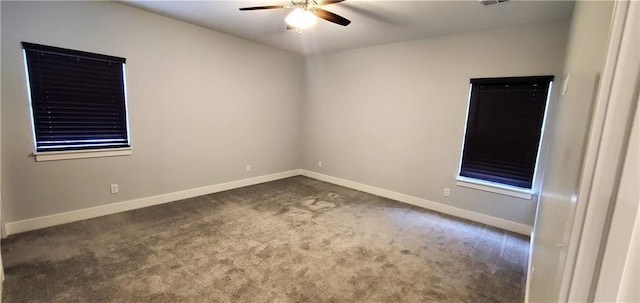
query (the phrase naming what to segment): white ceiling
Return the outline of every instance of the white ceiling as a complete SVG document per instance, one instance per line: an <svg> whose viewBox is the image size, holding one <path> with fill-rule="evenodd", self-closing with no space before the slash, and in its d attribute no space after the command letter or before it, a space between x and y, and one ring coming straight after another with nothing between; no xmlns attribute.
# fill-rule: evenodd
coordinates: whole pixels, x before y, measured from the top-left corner
<svg viewBox="0 0 640 303"><path fill-rule="evenodd" d="M321 20L312 27L299 34L292 30L286 30L284 19L291 9L276 9L253 11L238 11L240 7L291 3L285 0L237 1L153 1L125 0L124 3L146 10L178 19L246 39L306 55L311 54L413 40L448 34L564 18L568 18L572 13L573 1L528 1L516 0L483 7L477 0L463 1L396 1L350 0L340 3L322 6L322 8L340 15L353 22L345 27Z"/></svg>

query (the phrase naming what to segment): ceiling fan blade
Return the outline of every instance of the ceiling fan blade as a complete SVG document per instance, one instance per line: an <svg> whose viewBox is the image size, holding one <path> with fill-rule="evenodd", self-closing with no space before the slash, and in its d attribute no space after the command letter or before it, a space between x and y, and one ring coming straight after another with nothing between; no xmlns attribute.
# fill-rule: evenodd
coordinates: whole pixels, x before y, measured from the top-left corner
<svg viewBox="0 0 640 303"><path fill-rule="evenodd" d="M278 9L285 8L285 6L283 5L272 5L268 6L263 6L247 7L239 8L240 11L248 11L254 10L273 9Z"/></svg>
<svg viewBox="0 0 640 303"><path fill-rule="evenodd" d="M317 3L317 5L325 5L337 3L345 1L346 0L318 0Z"/></svg>
<svg viewBox="0 0 640 303"><path fill-rule="evenodd" d="M288 25L286 27L287 30L294 30L298 28Z"/></svg>
<svg viewBox="0 0 640 303"><path fill-rule="evenodd" d="M315 7L311 9L312 13L316 15L318 17L326 20L340 25L345 26L350 25L351 21L343 17L333 13L320 8Z"/></svg>

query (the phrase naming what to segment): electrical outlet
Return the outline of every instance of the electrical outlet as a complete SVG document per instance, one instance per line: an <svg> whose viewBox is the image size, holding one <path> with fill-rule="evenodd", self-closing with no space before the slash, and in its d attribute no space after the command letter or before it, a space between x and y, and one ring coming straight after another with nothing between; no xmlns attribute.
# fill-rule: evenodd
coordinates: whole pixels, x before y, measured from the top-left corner
<svg viewBox="0 0 640 303"><path fill-rule="evenodd" d="M251 170L251 165L246 165L246 172L250 172Z"/></svg>
<svg viewBox="0 0 640 303"><path fill-rule="evenodd" d="M115 194L119 193L119 188L118 184L111 184L110 187L111 194Z"/></svg>
<svg viewBox="0 0 640 303"><path fill-rule="evenodd" d="M444 188L444 193L443 191L444 196L449 197L450 195L450 188Z"/></svg>
<svg viewBox="0 0 640 303"><path fill-rule="evenodd" d="M318 164L317 164L320 169L322 166L322 161L318 161Z"/></svg>

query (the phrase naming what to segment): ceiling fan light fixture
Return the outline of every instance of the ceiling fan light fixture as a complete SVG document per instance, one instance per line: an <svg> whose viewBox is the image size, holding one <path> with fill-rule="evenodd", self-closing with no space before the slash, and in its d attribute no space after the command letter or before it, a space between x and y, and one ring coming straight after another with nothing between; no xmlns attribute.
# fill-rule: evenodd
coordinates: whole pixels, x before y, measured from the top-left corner
<svg viewBox="0 0 640 303"><path fill-rule="evenodd" d="M290 26L295 28L302 29L306 28L314 24L317 20L317 17L310 11L299 7L293 10L285 19L285 22Z"/></svg>

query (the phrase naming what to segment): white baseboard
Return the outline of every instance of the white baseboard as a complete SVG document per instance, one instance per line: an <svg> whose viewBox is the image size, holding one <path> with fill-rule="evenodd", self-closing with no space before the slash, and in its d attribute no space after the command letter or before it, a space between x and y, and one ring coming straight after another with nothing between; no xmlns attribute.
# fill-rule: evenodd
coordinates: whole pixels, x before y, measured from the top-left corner
<svg viewBox="0 0 640 303"><path fill-rule="evenodd" d="M352 181L322 174L302 169L297 169L283 172L234 181L176 192L120 202L83 209L6 223L5 228L7 235L19 233L48 227L102 216L146 207L228 190L300 175L358 190L435 211L481 223L528 236L530 236L532 230L531 226L491 216L482 214L432 201Z"/></svg>
<svg viewBox="0 0 640 303"><path fill-rule="evenodd" d="M462 218L481 223L527 236L531 235L532 230L531 226L487 215L459 208L436 202L392 191L348 180L330 176L307 170L301 169L300 174L304 176L358 190L391 199L423 208Z"/></svg>
<svg viewBox="0 0 640 303"><path fill-rule="evenodd" d="M244 179L213 185L180 191L110 204L45 216L7 223L5 225L7 235L29 231L48 227L102 216L146 207L180 200L194 197L228 190L267 182L300 175L300 171L296 169L288 171Z"/></svg>

